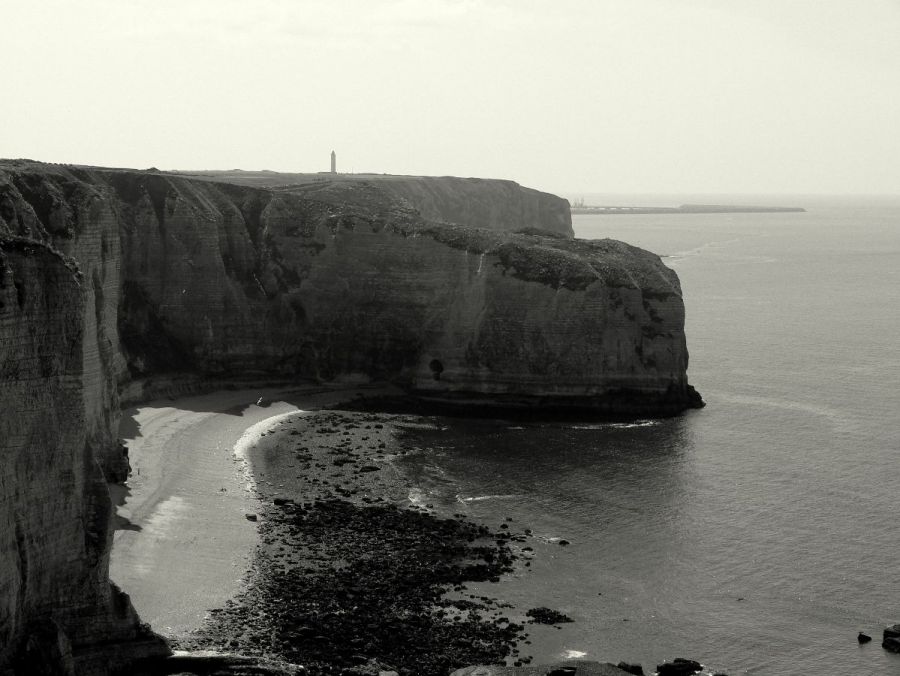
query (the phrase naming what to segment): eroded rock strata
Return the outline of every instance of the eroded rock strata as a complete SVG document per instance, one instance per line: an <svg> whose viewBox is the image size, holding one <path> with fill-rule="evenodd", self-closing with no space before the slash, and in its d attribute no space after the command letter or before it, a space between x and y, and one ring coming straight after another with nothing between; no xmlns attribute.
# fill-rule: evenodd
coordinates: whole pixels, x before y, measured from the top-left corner
<svg viewBox="0 0 900 676"><path fill-rule="evenodd" d="M101 469L87 441L90 397L85 397L85 383L93 377L84 373L85 280L71 260L39 243L0 236L0 443L0 673L15 667L17 673L62 673L77 668L79 674L105 673L107 664L115 665L117 648L127 643L130 656L165 652L165 646L141 626L127 596L109 584L108 562L112 533L109 495Z"/></svg>
<svg viewBox="0 0 900 676"><path fill-rule="evenodd" d="M3 239L0 321L0 397L3 407L0 478L0 671L25 649L24 636L42 636L63 655L71 648L84 673L92 673L91 647L144 640L126 598L110 589L107 576L110 508L101 470L114 481L127 475L127 459L116 442L119 391L131 380L170 371L225 377L248 374L330 380L353 378L391 381L416 394L442 400L525 406L578 406L611 414L670 415L700 401L687 383L683 307L677 276L650 253L616 241L577 241L558 234L521 234L427 220L407 199L370 181L323 182L274 190L191 179L161 173L58 166L24 161L0 161L0 235ZM542 198L535 199L528 222L544 219Z"/></svg>
<svg viewBox="0 0 900 676"><path fill-rule="evenodd" d="M86 278L86 337L83 357L87 382L89 436L105 447L114 430L117 381L173 369L213 375L256 372L330 380L350 376L391 381L428 396L550 405L579 405L613 413L672 414L695 401L686 380L687 355L683 330L683 306L677 276L653 254L613 240L581 241L555 236L517 234L424 220L415 208L371 182L315 184L277 191L192 180L153 173L71 168L19 163L0 174L0 228L48 241L77 260Z"/></svg>

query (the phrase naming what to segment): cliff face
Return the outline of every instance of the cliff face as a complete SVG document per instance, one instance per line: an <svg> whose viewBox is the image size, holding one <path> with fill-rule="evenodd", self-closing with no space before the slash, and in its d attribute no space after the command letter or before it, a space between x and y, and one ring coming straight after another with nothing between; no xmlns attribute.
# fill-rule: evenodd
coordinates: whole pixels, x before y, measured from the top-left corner
<svg viewBox="0 0 900 676"><path fill-rule="evenodd" d="M20 171L0 172L0 233L19 235L51 243L55 249L76 259L83 275L84 317L85 324L82 345L83 390L87 414L85 418L86 441L109 477L124 480L128 470L127 459L116 442L119 422L118 380L125 369L118 343L117 321L121 282L118 219L114 203L108 199L103 188L63 170L42 169L41 165L24 164Z"/></svg>
<svg viewBox="0 0 900 676"><path fill-rule="evenodd" d="M77 667L82 674L103 673L107 661L114 664L116 648L126 644L136 652L146 654L163 651L162 644L142 630L126 596L109 585L108 558L112 534L109 496L103 474L87 440L83 361L85 281L73 264L41 244L0 236L0 400L4 409L0 421L0 661L0 669L18 667L21 673L43 673L42 667L62 673Z"/></svg>
<svg viewBox="0 0 900 676"><path fill-rule="evenodd" d="M496 229L437 223L422 217L404 190L426 203L423 186L387 189L373 182L336 181L273 189L209 182L150 172L52 166L23 162L0 162L0 460L0 673L20 656L48 653L64 664L70 649L81 674L102 673L111 650L124 642L150 652L161 650L158 641L142 634L127 599L109 586L110 505L103 478L122 479L128 464L116 441L119 388L131 378L174 371L211 375L270 374L327 380L354 377L389 380L432 399L547 407L576 405L604 412L647 415L672 414L700 401L687 382L683 307L677 276L651 253L611 240L584 242L560 236L510 233L519 198L511 198L482 222ZM485 207L446 194L431 216L481 219Z"/></svg>
<svg viewBox="0 0 900 676"><path fill-rule="evenodd" d="M322 182L274 190L199 181L150 172L58 168L26 163L6 172L0 215L8 230L49 240L78 259L86 278L86 335L83 351L89 442L102 449L113 437L117 382L127 377L176 370L223 375L252 372L330 379L350 375L389 380L433 397L479 396L504 403L578 405L615 413L670 414L690 404L681 294L676 275L651 253L614 241L587 242L429 222L385 185L409 182ZM114 469L118 457L114 452L104 463Z"/></svg>

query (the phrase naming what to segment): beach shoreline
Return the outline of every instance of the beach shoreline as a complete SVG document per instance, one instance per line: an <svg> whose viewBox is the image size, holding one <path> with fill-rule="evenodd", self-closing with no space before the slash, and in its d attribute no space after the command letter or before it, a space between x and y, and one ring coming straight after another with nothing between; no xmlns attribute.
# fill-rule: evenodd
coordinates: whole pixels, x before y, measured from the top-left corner
<svg viewBox="0 0 900 676"><path fill-rule="evenodd" d="M516 648L526 636L523 624L510 617L501 603L484 595L466 595L466 581L491 582L514 569L517 550L527 537L503 525L496 532L456 515L440 515L411 501L411 487L396 465L395 426L429 424L417 416L331 409L296 413L278 418L247 451L261 505L256 516L260 539L244 591L215 611L200 630L178 638L175 645L181 649L226 651L305 664L311 673L325 673L331 667L361 674L395 670L402 674L446 674L453 668L479 663L528 662L529 657L516 658Z"/></svg>
<svg viewBox="0 0 900 676"><path fill-rule="evenodd" d="M440 676L471 664L529 665L527 612L493 596L490 584L509 574L524 574L533 555L531 531L508 522L492 530L464 515L422 502L400 466L406 450L399 439L407 430L440 425L440 419L419 413L371 411L357 390L283 389L224 391L172 401L150 402L131 411L123 429L135 451L129 499L120 510L113 569L140 611L177 651L177 662L212 653L280 665L271 673L291 673L292 665L304 664L309 673L377 674L381 671ZM177 498L194 510L185 518L159 516ZM197 438L211 434L205 449L196 446ZM136 564L134 560L149 551L153 556ZM164 665L146 673L167 673ZM227 478L230 485L216 489Z"/></svg>
<svg viewBox="0 0 900 676"><path fill-rule="evenodd" d="M109 484L115 508L116 527L110 559L110 576L129 596L144 620L166 637L177 637L199 627L210 608L218 607L242 590L258 539L257 526L245 517L259 508L253 477L243 453L268 426L267 421L306 408L316 408L359 396L359 388L329 388L312 385L225 389L172 399L158 398L124 410L119 432L129 451L131 472L126 484Z"/></svg>

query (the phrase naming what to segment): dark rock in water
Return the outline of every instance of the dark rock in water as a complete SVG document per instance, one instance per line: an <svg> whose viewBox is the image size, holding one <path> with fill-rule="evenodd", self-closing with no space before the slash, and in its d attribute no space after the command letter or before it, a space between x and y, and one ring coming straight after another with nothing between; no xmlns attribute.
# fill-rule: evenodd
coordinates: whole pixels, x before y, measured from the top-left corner
<svg viewBox="0 0 900 676"><path fill-rule="evenodd" d="M533 623L544 624L550 624L550 625L563 623L574 622L571 618L558 611L543 607L537 607L527 611L526 615L531 618Z"/></svg>
<svg viewBox="0 0 900 676"><path fill-rule="evenodd" d="M883 639L882 646L884 649L894 653L900 653L900 638L894 637L887 637Z"/></svg>
<svg viewBox="0 0 900 676"><path fill-rule="evenodd" d="M568 540L562 539L557 543L561 546L566 546L570 544L570 543Z"/></svg>
<svg viewBox="0 0 900 676"><path fill-rule="evenodd" d="M288 504L292 502L291 500L287 498L277 497L273 500L274 505L279 506L283 506Z"/></svg>
<svg viewBox="0 0 900 676"><path fill-rule="evenodd" d="M251 513L247 513L246 515L245 513L245 518L249 521L255 522L258 520L258 516L255 514Z"/></svg>
<svg viewBox="0 0 900 676"><path fill-rule="evenodd" d="M644 676L642 665L638 664L633 664L624 662L620 662L616 665L619 669L635 676Z"/></svg>
<svg viewBox="0 0 900 676"><path fill-rule="evenodd" d="M547 676L574 676L577 672L577 667L563 667L559 668L556 668L548 672L547 671Z"/></svg>
<svg viewBox="0 0 900 676"><path fill-rule="evenodd" d="M858 635L858 642L861 644L867 643L871 641L872 641L872 637L862 632L861 631Z"/></svg>
<svg viewBox="0 0 900 676"><path fill-rule="evenodd" d="M883 629L883 638L900 638L900 624L896 624Z"/></svg>
<svg viewBox="0 0 900 676"><path fill-rule="evenodd" d="M702 665L696 661L683 658L676 658L672 661L657 665L657 670L658 676L689 676L702 670Z"/></svg>
<svg viewBox="0 0 900 676"><path fill-rule="evenodd" d="M381 468L377 466L373 465L364 465L358 470L363 473L367 472L371 472L380 471Z"/></svg>
<svg viewBox="0 0 900 676"><path fill-rule="evenodd" d="M896 624L883 629L883 638L882 647L887 650L894 653L900 653L900 624Z"/></svg>

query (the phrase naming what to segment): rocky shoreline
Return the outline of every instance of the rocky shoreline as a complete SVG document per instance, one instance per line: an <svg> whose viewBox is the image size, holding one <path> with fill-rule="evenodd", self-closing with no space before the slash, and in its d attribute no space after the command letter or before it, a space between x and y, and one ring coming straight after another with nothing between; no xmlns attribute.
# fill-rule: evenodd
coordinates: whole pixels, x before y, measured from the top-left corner
<svg viewBox="0 0 900 676"><path fill-rule="evenodd" d="M573 660L530 667L528 624L564 623L572 620L552 608L519 609L483 593L471 594L466 583L498 582L501 576L530 567L532 531L518 524L502 523L494 531L459 514L439 514L410 500L410 486L395 462L406 452L396 438L405 430L433 423L421 413L367 411L367 399L358 397L331 409L293 413L279 418L248 452L260 508L243 516L259 526L259 542L243 592L220 608L212 609L202 627L188 635L171 638L174 656L137 664L130 676L250 674L280 676L339 674L343 676L542 676L549 674L620 676L645 673L639 665ZM693 674L696 662L682 659L656 667L660 674Z"/></svg>
<svg viewBox="0 0 900 676"><path fill-rule="evenodd" d="M376 674L387 671L424 676L445 676L449 671L469 664L528 661L528 657L517 659L517 642L526 638L523 625L505 617L503 605L486 596L465 595L465 583L496 580L516 564L512 545L528 538L504 525L495 532L465 519L441 517L408 502L409 489L393 464L393 424L416 424L412 416L333 411L293 415L276 423L249 455L263 509L246 517L259 523L260 541L245 592L225 607L213 611L203 628L188 638L178 640L177 648L231 652L302 665L310 674Z"/></svg>

